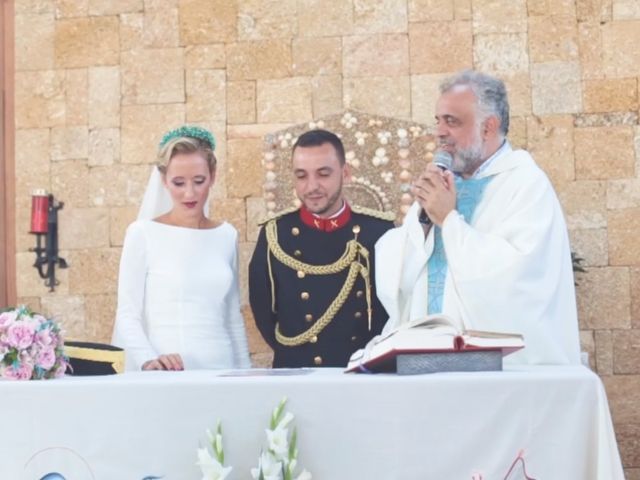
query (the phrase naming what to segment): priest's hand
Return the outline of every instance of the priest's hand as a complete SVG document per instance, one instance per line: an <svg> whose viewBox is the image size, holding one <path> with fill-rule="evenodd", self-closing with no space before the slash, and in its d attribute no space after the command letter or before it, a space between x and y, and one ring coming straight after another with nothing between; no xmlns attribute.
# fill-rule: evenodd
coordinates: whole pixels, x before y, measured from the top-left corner
<svg viewBox="0 0 640 480"><path fill-rule="evenodd" d="M146 362L142 366L142 370L184 370L184 366L182 358L179 354L175 353L176 354L168 354L160 355L157 359L153 359Z"/></svg>
<svg viewBox="0 0 640 480"><path fill-rule="evenodd" d="M412 186L412 192L415 197L427 214L432 223L441 226L447 216L456 206L456 191L453 173L447 170L445 172L433 164L429 164L424 171Z"/></svg>

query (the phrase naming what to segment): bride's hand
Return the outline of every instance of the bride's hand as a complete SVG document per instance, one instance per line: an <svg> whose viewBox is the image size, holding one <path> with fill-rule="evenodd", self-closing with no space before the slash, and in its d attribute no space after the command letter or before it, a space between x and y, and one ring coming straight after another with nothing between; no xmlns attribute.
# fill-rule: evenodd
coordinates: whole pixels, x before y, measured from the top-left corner
<svg viewBox="0 0 640 480"><path fill-rule="evenodd" d="M142 365L142 370L184 370L184 365L181 356L178 354L165 354L160 356L156 359L150 360L146 362Z"/></svg>

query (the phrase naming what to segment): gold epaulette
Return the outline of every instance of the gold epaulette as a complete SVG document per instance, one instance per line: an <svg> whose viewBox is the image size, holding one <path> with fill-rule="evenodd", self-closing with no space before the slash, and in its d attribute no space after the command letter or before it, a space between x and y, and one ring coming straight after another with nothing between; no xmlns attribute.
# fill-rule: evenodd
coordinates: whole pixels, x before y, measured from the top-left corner
<svg viewBox="0 0 640 480"><path fill-rule="evenodd" d="M299 210L299 207L292 206L278 212L270 214L265 218L259 221L258 226L262 226L268 222L269 221L275 219L277 219L285 215L293 212Z"/></svg>
<svg viewBox="0 0 640 480"><path fill-rule="evenodd" d="M365 215L373 217L378 219L390 221L394 221L396 218L395 212L390 212L373 209L359 206L355 205L351 205L351 210L356 213Z"/></svg>

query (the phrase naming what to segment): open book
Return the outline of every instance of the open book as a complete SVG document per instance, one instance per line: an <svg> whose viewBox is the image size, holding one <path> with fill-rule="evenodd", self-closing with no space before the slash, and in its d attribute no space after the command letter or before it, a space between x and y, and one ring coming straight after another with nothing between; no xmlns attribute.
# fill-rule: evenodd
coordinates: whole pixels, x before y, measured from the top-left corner
<svg viewBox="0 0 640 480"><path fill-rule="evenodd" d="M432 315L402 325L398 328L371 340L364 349L359 350L352 354L346 369L347 372L358 371L396 371L396 356L403 354L414 354L477 351L501 351L503 356L518 350L524 347L524 338L521 334L465 330L463 325L452 318L445 315Z"/></svg>

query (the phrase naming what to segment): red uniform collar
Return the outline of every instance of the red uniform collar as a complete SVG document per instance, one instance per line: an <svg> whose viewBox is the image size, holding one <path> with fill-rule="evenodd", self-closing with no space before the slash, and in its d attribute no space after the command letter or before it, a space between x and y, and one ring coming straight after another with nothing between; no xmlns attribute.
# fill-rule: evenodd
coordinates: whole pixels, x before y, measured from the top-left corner
<svg viewBox="0 0 640 480"><path fill-rule="evenodd" d="M312 228L326 232L331 232L340 229L348 223L351 217L351 210L349 204L345 202L344 208L340 214L332 218L320 218L316 216L304 207L304 204L300 209L300 218L304 224Z"/></svg>

